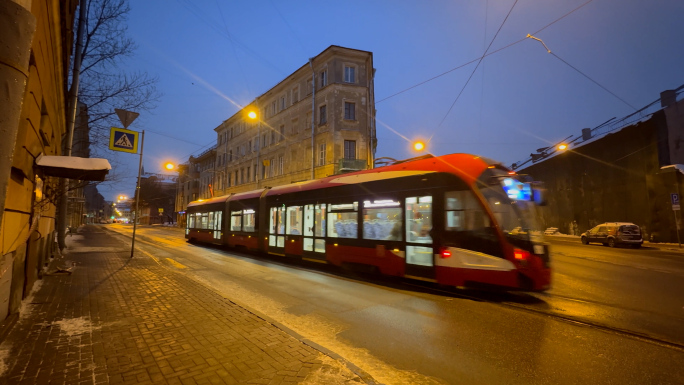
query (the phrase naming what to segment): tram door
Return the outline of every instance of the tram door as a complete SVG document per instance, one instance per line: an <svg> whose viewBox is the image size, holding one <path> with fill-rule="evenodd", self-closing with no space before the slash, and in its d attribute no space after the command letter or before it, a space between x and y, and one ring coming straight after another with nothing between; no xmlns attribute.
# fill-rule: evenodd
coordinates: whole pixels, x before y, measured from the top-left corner
<svg viewBox="0 0 684 385"><path fill-rule="evenodd" d="M284 205L279 207L271 207L269 211L269 228L268 253L283 256L285 255L285 209Z"/></svg>
<svg viewBox="0 0 684 385"><path fill-rule="evenodd" d="M304 207L304 225L303 254L305 259L320 261L325 261L325 232L326 204L309 204Z"/></svg>
<svg viewBox="0 0 684 385"><path fill-rule="evenodd" d="M406 245L406 264L405 275L413 278L430 281L434 281L435 277L433 242L432 238L430 234L433 224L432 208L433 208L432 196L417 196L415 197L406 197L405 203Z"/></svg>

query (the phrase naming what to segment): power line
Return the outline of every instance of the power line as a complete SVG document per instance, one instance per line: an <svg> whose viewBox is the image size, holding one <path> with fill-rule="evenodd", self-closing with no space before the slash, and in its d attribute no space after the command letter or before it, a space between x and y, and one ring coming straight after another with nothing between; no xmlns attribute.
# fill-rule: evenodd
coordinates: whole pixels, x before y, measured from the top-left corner
<svg viewBox="0 0 684 385"><path fill-rule="evenodd" d="M479 60L476 66L471 73L468 79L464 85L454 101L448 110L441 122L439 123L438 128L442 125L458 100L469 83L477 69L486 55L488 51L497 37L513 10L518 1L519 0L515 0L515 1L502 23L496 33L489 45L482 56Z"/></svg>
<svg viewBox="0 0 684 385"><path fill-rule="evenodd" d="M375 102L376 105L384 101L399 95L403 93L439 78L475 62L482 59L480 58L476 58L442 73L407 88ZM580 9L593 1L594 0L588 0L588 1L575 8L533 33L536 34L542 31ZM484 57L490 56L503 50L525 41L526 37L518 40L483 56Z"/></svg>
<svg viewBox="0 0 684 385"><path fill-rule="evenodd" d="M637 108L633 106L629 103L593 79L575 67L573 66L553 52L549 51L552 55L585 77L618 99L631 108L635 110L637 110Z"/></svg>

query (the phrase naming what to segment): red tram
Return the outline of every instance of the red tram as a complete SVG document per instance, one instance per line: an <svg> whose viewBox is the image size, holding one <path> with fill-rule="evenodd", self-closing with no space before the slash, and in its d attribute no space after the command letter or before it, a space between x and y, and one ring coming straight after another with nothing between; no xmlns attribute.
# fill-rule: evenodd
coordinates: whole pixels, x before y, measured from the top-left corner
<svg viewBox="0 0 684 385"><path fill-rule="evenodd" d="M536 207L541 192L501 165L489 159L466 154L452 154L407 161L383 167L314 180L191 202L188 206L186 236L189 241L206 242L335 265L358 264L374 266L381 273L460 287L494 286L506 290L544 291L550 288L551 273L548 248L536 220Z"/></svg>

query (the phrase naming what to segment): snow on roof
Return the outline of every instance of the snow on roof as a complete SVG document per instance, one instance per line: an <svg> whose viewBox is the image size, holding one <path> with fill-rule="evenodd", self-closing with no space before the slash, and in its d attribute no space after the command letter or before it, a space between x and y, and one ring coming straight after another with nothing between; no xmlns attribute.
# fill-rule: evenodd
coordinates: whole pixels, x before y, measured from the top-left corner
<svg viewBox="0 0 684 385"><path fill-rule="evenodd" d="M674 165L669 165L661 167L660 169L663 170L671 168L675 168L674 169L679 171L679 172L684 174L684 165L680 164L672 164Z"/></svg>
<svg viewBox="0 0 684 385"><path fill-rule="evenodd" d="M70 156L49 156L42 154L36 158L36 165L44 171L45 175L52 176L83 180L96 180L103 181L111 167L108 160L100 158L85 158Z"/></svg>
<svg viewBox="0 0 684 385"><path fill-rule="evenodd" d="M36 165L47 167L55 167L75 169L86 170L112 170L108 160L100 158L85 158L70 156L48 156L41 154L36 160Z"/></svg>

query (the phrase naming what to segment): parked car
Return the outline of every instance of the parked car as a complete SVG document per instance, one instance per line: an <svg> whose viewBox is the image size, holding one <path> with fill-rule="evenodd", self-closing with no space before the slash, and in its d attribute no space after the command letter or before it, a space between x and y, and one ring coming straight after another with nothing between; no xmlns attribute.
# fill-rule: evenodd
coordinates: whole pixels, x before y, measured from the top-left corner
<svg viewBox="0 0 684 385"><path fill-rule="evenodd" d="M641 247L643 240L641 230L638 226L632 223L620 222L606 222L591 229L581 235L581 240L583 244L588 244L594 242L613 247L621 245L628 245L637 248Z"/></svg>

